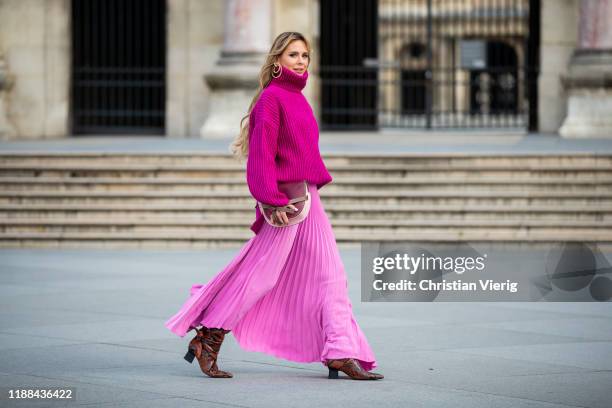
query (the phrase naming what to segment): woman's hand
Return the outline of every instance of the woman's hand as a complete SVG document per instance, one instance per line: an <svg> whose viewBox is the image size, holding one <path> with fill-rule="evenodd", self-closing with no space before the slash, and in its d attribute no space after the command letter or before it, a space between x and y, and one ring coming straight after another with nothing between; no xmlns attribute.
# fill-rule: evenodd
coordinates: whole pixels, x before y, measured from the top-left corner
<svg viewBox="0 0 612 408"><path fill-rule="evenodd" d="M287 216L284 211L276 210L275 209L272 213L272 218L273 222L277 225L287 225L289 221ZM286 206L296 211L299 210L294 205L290 204Z"/></svg>

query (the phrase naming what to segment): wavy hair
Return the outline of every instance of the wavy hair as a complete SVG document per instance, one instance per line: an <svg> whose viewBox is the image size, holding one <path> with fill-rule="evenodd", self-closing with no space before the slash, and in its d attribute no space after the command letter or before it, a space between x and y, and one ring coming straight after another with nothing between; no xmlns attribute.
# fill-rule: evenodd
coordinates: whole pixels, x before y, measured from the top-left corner
<svg viewBox="0 0 612 408"><path fill-rule="evenodd" d="M240 131L232 143L230 144L229 149L233 156L240 161L248 157L249 123L249 119L251 112L264 88L268 86L272 79L272 72L274 65L291 42L299 39L305 43L309 55L308 62L310 66L311 58L311 47L305 36L297 32L283 32L276 37L271 46L270 50L260 71L259 78L259 86L257 91L249 106L247 114L240 120Z"/></svg>

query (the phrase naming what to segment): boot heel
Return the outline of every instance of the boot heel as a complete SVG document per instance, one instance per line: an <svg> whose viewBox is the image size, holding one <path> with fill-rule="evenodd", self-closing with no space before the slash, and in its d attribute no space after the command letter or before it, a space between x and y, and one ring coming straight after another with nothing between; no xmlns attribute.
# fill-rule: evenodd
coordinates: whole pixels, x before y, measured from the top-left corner
<svg viewBox="0 0 612 408"><path fill-rule="evenodd" d="M331 368L329 368L328 380L329 379L337 379L339 378L339 374L337 369Z"/></svg>
<svg viewBox="0 0 612 408"><path fill-rule="evenodd" d="M195 355L194 351L190 348L189 348L187 353L185 354L184 358L187 362L192 363L195 357Z"/></svg>

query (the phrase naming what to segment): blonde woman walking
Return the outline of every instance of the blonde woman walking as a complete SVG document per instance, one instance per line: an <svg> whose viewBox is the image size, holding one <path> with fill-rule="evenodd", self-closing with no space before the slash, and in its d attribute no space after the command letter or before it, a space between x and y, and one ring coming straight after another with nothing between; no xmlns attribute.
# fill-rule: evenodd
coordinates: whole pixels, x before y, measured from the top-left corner
<svg viewBox="0 0 612 408"><path fill-rule="evenodd" d="M284 32L275 39L260 73L260 87L241 123L241 132L232 145L232 150L238 158L247 157L247 183L252 196L260 203L273 207L267 220L258 205L251 229L255 234L228 265L206 284L196 284L191 287L190 296L180 310L164 324L167 328L183 338L188 331L195 330L197 335L190 341L185 359L190 362L197 358L202 372L211 377L233 377L231 373L219 369L217 365L218 354L225 335L232 331L239 345L245 350L261 352L295 362L320 362L329 369L328 378L337 378L340 370L353 379L366 380L382 379L383 375L369 371L377 366L374 355L352 312L346 275L331 225L319 197L318 190L333 180L321 159L318 145L319 137L318 125L308 102L301 92L307 82L311 51L310 44L301 33ZM297 223L290 223L289 211L300 211L279 188L279 183L306 181L310 202L306 217Z"/></svg>

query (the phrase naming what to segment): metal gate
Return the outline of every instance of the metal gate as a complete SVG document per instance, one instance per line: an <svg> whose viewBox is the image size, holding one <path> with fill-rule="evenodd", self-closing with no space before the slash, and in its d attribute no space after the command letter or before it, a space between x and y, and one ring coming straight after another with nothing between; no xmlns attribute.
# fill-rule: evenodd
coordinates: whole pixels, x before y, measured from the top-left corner
<svg viewBox="0 0 612 408"><path fill-rule="evenodd" d="M321 3L321 48L320 73L322 84L322 128L327 129L420 128L537 128L537 90L540 0L368 0L360 3L347 0L330 0Z"/></svg>
<svg viewBox="0 0 612 408"><path fill-rule="evenodd" d="M77 134L163 134L165 130L165 65L166 45L165 0L72 0L72 81L71 85L72 133Z"/></svg>

